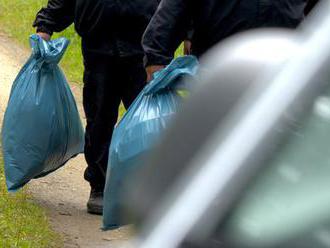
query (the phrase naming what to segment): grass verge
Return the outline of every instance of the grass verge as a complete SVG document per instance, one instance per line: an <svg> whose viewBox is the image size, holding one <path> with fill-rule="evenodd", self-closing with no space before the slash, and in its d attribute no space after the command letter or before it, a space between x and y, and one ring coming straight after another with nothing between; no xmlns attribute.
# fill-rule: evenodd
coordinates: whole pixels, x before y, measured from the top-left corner
<svg viewBox="0 0 330 248"><path fill-rule="evenodd" d="M0 247L16 248L28 248L36 247L41 248L62 247L62 241L58 234L54 233L49 226L45 212L38 205L34 204L29 194L24 190L14 194L7 193L5 182L3 160L1 153L0 154Z"/></svg>
<svg viewBox="0 0 330 248"><path fill-rule="evenodd" d="M0 247L38 247L42 248L55 247L62 247L62 241L58 234L54 233L49 226L45 212L40 207L33 203L31 198L28 193L24 190L14 194L7 193L3 168L3 159L0 152Z"/></svg>
<svg viewBox="0 0 330 248"><path fill-rule="evenodd" d="M31 34L35 33L35 29L31 26L34 20L37 12L41 7L46 5L47 0L0 0L0 30L1 30L24 46L29 47L28 39ZM61 65L69 81L78 83L82 83L83 68L81 50L80 46L81 42L80 37L75 32L73 26L61 33L54 36L54 38L61 36L63 36L70 39L71 43L61 63Z"/></svg>

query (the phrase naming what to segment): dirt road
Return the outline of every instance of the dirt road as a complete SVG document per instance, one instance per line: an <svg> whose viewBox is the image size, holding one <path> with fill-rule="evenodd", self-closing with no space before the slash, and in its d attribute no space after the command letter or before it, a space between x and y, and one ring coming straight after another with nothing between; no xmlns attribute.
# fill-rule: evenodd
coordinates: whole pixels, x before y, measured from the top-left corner
<svg viewBox="0 0 330 248"><path fill-rule="evenodd" d="M112 232L103 232L100 230L101 224L101 217L87 214L86 211L86 203L89 193L89 186L83 179L83 172L86 165L82 154L68 163L65 167L46 177L38 180L33 181L27 186L37 203L46 208L53 229L61 234L64 240L64 247L91 247L95 248L102 247L107 247L114 248L119 247L120 242L126 240L130 235L130 229L126 227ZM4 35L0 33L0 123L2 123L3 115L9 95L11 85L21 67L31 52L17 45ZM82 109L81 87L76 85L72 85L72 89L77 101L83 121Z"/></svg>

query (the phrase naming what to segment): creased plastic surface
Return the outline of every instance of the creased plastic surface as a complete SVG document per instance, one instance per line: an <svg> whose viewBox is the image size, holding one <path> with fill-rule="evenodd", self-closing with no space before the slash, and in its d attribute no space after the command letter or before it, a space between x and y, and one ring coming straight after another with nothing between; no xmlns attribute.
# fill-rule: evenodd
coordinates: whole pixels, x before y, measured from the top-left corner
<svg viewBox="0 0 330 248"><path fill-rule="evenodd" d="M84 133L74 98L66 80L58 65L69 43L68 39L62 38L46 42L36 35L31 35L30 40L32 54L30 58L21 70L13 84L10 97L4 119L2 134L2 140L5 168L5 172L7 187L9 191L16 191L32 179L44 176L65 164L69 159L83 151L84 139Z"/></svg>
<svg viewBox="0 0 330 248"><path fill-rule="evenodd" d="M106 184L104 195L103 226L105 230L113 229L125 224L125 220L120 220L120 215L122 200L120 199L122 186L126 177L131 171L139 168L142 164L143 159L156 144L160 139L162 134L181 105L182 99L176 92L176 86L180 84L183 76L194 76L198 68L198 62L196 58L192 56L185 56L172 61L172 63L163 70L154 75L154 79L142 91L128 110L114 131L110 148Z"/></svg>

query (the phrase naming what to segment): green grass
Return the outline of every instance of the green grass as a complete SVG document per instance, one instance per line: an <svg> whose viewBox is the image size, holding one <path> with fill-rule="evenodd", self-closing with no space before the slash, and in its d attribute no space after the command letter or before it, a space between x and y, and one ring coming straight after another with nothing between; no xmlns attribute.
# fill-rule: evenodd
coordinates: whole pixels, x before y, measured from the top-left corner
<svg viewBox="0 0 330 248"><path fill-rule="evenodd" d="M29 48L28 36L36 32L32 25L38 10L48 2L45 0L0 0L0 30L1 30L25 46ZM63 32L54 36L54 38L61 36L67 37L71 42L71 43L61 63L61 65L69 81L80 83L82 82L83 68L80 44L81 43L80 38L75 32L73 26L72 26Z"/></svg>
<svg viewBox="0 0 330 248"><path fill-rule="evenodd" d="M1 153L0 156L0 247L12 248L16 247L23 248L32 248L36 247L40 248L57 247L62 247L62 242L60 237L51 230L44 210L35 204L33 202L29 194L24 190L14 194L7 193L3 168L3 161Z"/></svg>
<svg viewBox="0 0 330 248"><path fill-rule="evenodd" d="M181 44L178 49L177 49L175 53L175 57L182 56L183 56L183 44Z"/></svg>

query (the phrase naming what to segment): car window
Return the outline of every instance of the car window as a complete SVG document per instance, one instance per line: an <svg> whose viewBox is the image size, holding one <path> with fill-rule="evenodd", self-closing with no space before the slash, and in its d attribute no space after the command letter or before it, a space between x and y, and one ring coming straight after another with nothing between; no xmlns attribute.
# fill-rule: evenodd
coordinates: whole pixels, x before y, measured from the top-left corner
<svg viewBox="0 0 330 248"><path fill-rule="evenodd" d="M225 226L226 239L234 246L245 247L314 247L330 247L330 226L326 225L330 222L330 92L325 95L317 98L312 109L301 123L293 122L289 136L269 161L264 165L264 169L253 181L244 195L233 210Z"/></svg>

